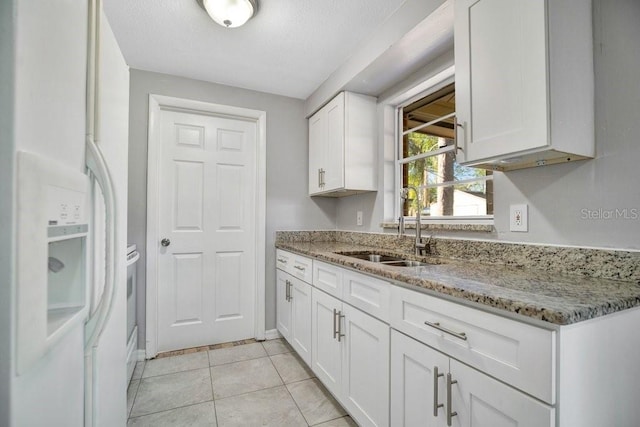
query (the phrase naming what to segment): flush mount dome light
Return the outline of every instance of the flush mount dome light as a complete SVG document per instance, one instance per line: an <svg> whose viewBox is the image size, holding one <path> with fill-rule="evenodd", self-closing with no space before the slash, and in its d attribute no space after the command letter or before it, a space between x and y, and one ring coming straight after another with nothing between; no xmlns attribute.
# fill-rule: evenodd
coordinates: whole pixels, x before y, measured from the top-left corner
<svg viewBox="0 0 640 427"><path fill-rule="evenodd" d="M213 20L220 25L229 28L233 28L241 26L247 22L257 11L257 0L198 0L198 2L206 11Z"/></svg>

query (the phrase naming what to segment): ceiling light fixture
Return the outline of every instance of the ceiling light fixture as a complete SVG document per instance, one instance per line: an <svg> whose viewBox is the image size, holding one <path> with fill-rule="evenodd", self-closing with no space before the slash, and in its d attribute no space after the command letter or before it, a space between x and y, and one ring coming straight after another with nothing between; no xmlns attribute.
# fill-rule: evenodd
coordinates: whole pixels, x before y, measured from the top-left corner
<svg viewBox="0 0 640 427"><path fill-rule="evenodd" d="M198 2L206 11L213 20L220 25L229 28L233 28L241 26L247 22L257 11L257 0L198 0Z"/></svg>

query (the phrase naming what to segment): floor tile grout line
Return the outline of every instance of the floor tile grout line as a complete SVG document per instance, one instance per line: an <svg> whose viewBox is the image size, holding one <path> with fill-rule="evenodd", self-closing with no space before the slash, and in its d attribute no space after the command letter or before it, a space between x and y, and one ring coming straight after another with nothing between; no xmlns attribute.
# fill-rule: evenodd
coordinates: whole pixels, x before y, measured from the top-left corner
<svg viewBox="0 0 640 427"><path fill-rule="evenodd" d="M130 418L131 414L132 411L135 404L136 399L139 388L142 380L140 379L138 380L130 380L133 381L138 381L137 387L135 389L133 396L131 407L127 412L127 420ZM129 386L131 385L129 382Z"/></svg>
<svg viewBox="0 0 640 427"><path fill-rule="evenodd" d="M349 417L353 422L353 418L348 414L340 416L339 416L335 418L317 423L309 426L310 427L318 426L319 425L340 419Z"/></svg>
<svg viewBox="0 0 640 427"><path fill-rule="evenodd" d="M308 426L309 426L309 422L300 407L287 386L287 383L285 382L270 356L269 355L269 359L271 363L276 371L282 382L284 387L288 394L291 398L294 404L298 410L307 425Z"/></svg>
<svg viewBox="0 0 640 427"><path fill-rule="evenodd" d="M219 426L218 416L218 412L216 402L214 390L213 381L211 370L212 366L211 365L210 349L209 351L208 349L207 354L209 365L209 372L211 388L213 405L214 405L214 410L215 426Z"/></svg>
<svg viewBox="0 0 640 427"><path fill-rule="evenodd" d="M138 380L138 386L137 386L133 397L133 401L131 407L131 408L127 413L127 420L131 419L131 414L135 405L137 397L138 392L142 383L142 376L144 373L145 368L146 370L146 360L142 360L143 365L141 375L139 379ZM136 362L139 363L141 362ZM134 369L135 371L135 366Z"/></svg>
<svg viewBox="0 0 640 427"><path fill-rule="evenodd" d="M164 376L177 374L187 372L193 371L201 369L206 369L212 367L210 366L203 366L201 367L196 367L178 371L165 373L141 378L141 380L143 379L147 379L156 378Z"/></svg>
<svg viewBox="0 0 640 427"><path fill-rule="evenodd" d="M212 400L205 400L207 401L198 402L181 406L175 407L176 408L165 409L140 415L134 416L129 416L128 420L136 418L140 418L143 417L171 411L198 405L210 402L215 402Z"/></svg>
<svg viewBox="0 0 640 427"><path fill-rule="evenodd" d="M262 356L254 357L247 359L243 359L230 362L212 365L211 366L211 362L208 363L210 363L209 367L215 367L227 365L234 363L242 362L252 360L261 359L259 358L269 357L269 355L267 353L265 357L264 355Z"/></svg>

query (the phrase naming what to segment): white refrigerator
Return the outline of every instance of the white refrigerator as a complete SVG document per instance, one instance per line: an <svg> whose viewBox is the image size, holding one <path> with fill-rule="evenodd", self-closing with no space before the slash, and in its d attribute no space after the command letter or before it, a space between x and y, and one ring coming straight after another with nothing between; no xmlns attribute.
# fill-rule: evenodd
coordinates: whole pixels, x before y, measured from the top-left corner
<svg viewBox="0 0 640 427"><path fill-rule="evenodd" d="M0 151L0 209L2 213L0 256L0 380L0 426L126 426L126 264L129 71L99 1L39 0L3 0L0 10L0 86L3 133ZM64 246L69 227L61 227L49 218L49 225L38 220L54 206L59 206L61 218L78 217L76 247L81 258L57 256L51 245ZM112 192L104 198L89 177L87 163L102 163L107 168L96 172L99 181L109 180ZM68 280L59 279L76 264L81 264L77 276L83 288L66 287ZM95 141L97 160L91 160L86 146ZM111 246L113 257L106 256L105 242ZM113 200L107 207L103 199Z"/></svg>

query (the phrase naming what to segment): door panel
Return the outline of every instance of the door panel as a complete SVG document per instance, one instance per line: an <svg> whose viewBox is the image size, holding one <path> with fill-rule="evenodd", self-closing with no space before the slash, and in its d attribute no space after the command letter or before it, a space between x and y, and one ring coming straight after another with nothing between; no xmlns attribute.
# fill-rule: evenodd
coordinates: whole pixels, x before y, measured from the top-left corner
<svg viewBox="0 0 640 427"><path fill-rule="evenodd" d="M452 410L458 413L453 419L453 426L472 427L494 426L498 427L551 427L555 425L555 413L554 409L506 385L495 380L484 374L451 359L450 368L452 379L458 382L452 385Z"/></svg>
<svg viewBox="0 0 640 427"><path fill-rule="evenodd" d="M287 297L288 280L289 282L291 276L277 268L276 273L276 289L277 329L280 333L287 341L291 342L291 311L290 304Z"/></svg>
<svg viewBox="0 0 640 427"><path fill-rule="evenodd" d="M312 288L309 284L303 282L296 278L292 278L293 284L291 291L291 296L292 336L291 343L293 347L303 360L309 365L311 365L311 334Z"/></svg>
<svg viewBox="0 0 640 427"><path fill-rule="evenodd" d="M194 113L162 110L160 116L162 133L158 167L159 185L158 203L159 237L170 239L170 246L159 248L158 267L158 352L249 338L255 336L254 328L256 264L255 194L257 130L255 122Z"/></svg>
<svg viewBox="0 0 640 427"><path fill-rule="evenodd" d="M448 357L430 348L423 344L392 329L391 336L391 425L401 427L446 427L446 416L444 406L436 407L440 405L444 405L446 397L445 376L448 371L449 363ZM438 392L437 399L434 395L434 383L436 383ZM438 375L443 374L435 378L435 367L439 370Z"/></svg>
<svg viewBox="0 0 640 427"><path fill-rule="evenodd" d="M184 324L202 323L202 301L203 279L202 274L203 266L202 262L203 258L202 253L192 253L190 254L174 254L174 263L175 279L171 282L173 285L173 292L175 303L175 310L173 326Z"/></svg>
<svg viewBox="0 0 640 427"><path fill-rule="evenodd" d="M378 320L346 304L343 304L344 315L343 324L343 346L343 382L342 387L345 406L361 426L388 426L389 420L389 326Z"/></svg>
<svg viewBox="0 0 640 427"><path fill-rule="evenodd" d="M331 392L336 396L340 396L341 391L340 387L342 380L341 361L341 344L334 336L334 309L338 310L342 310L342 302L313 287L312 292L312 369L316 375Z"/></svg>

